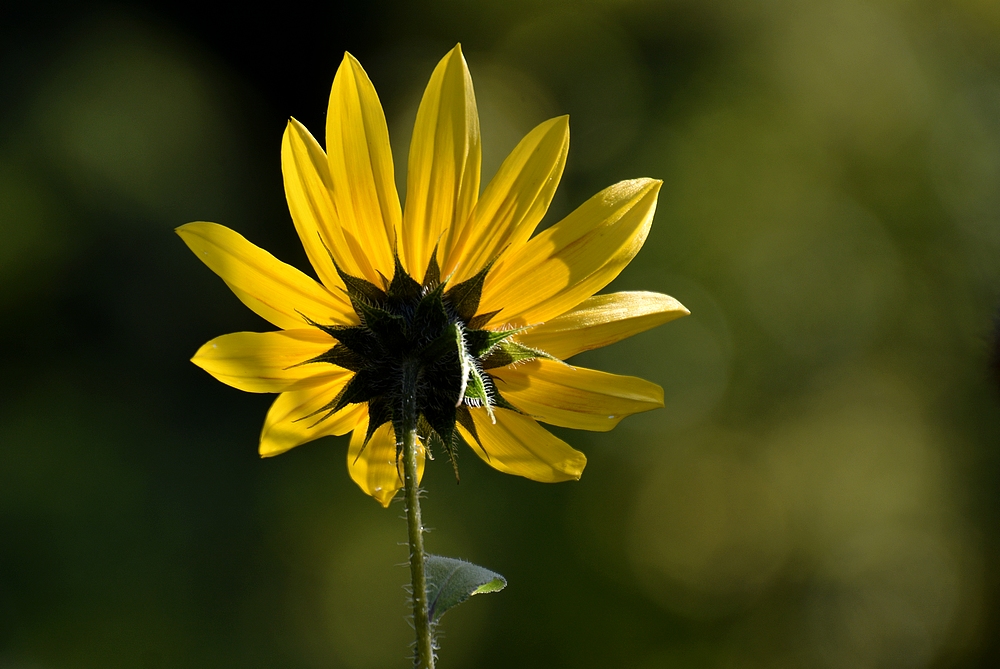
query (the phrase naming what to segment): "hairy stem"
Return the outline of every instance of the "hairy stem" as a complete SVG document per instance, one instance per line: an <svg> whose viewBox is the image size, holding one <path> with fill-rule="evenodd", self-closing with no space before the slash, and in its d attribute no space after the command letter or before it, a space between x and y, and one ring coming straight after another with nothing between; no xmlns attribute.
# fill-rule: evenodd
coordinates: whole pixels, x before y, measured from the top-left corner
<svg viewBox="0 0 1000 669"><path fill-rule="evenodd" d="M402 425L404 488L408 533L413 610L413 619L416 635L416 652L414 666L420 669L434 669L434 656L431 623L429 619L423 539L423 528L419 501L418 476L416 389L417 370L413 365L404 372L403 387Z"/></svg>

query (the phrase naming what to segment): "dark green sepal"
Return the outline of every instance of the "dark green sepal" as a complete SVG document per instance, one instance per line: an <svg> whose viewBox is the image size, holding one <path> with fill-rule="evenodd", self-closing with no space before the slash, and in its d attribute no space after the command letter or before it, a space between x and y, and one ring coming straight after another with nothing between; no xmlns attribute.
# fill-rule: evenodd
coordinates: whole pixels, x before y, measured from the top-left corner
<svg viewBox="0 0 1000 669"><path fill-rule="evenodd" d="M381 355L383 350L379 342L368 328L360 326L322 325L309 321L315 326L319 328L343 345L366 360L371 360Z"/></svg>
<svg viewBox="0 0 1000 669"><path fill-rule="evenodd" d="M424 276L423 285L425 290L432 288L440 284L440 267L437 261L438 245L436 245L432 253Z"/></svg>
<svg viewBox="0 0 1000 669"><path fill-rule="evenodd" d="M432 342L435 333L441 333L449 327L449 317L443 301L443 286L439 284L424 295L418 304L413 316L411 330L415 337L424 342Z"/></svg>
<svg viewBox="0 0 1000 669"><path fill-rule="evenodd" d="M491 369L538 358L557 359L543 352L513 341L505 340L498 343L481 361L482 369Z"/></svg>
<svg viewBox="0 0 1000 669"><path fill-rule="evenodd" d="M372 374L367 370L363 370L356 373L338 394L329 402L319 409L296 420L303 420L324 412L324 415L310 427L314 426L341 410L349 404L367 402L380 394L380 390L378 380L372 378Z"/></svg>
<svg viewBox="0 0 1000 669"><path fill-rule="evenodd" d="M429 446L434 447L427 449L426 456L433 461L434 459L433 449L438 447L437 442L438 438L437 434L431 427L423 415L418 415L417 424L417 432L418 438L422 439Z"/></svg>
<svg viewBox="0 0 1000 669"><path fill-rule="evenodd" d="M457 342L461 337L459 326L454 323L450 323L441 334L429 343L418 352L421 359L429 360L436 359L449 354L452 351L458 351Z"/></svg>
<svg viewBox="0 0 1000 669"><path fill-rule="evenodd" d="M480 358L489 352L497 345L510 337L522 332L527 328L517 328L508 330L496 331L467 329L465 333L466 343L469 353L475 357Z"/></svg>
<svg viewBox="0 0 1000 669"><path fill-rule="evenodd" d="M468 323L468 328L471 330L479 330L486 326L493 317L503 310L496 310L494 311L488 312L474 316Z"/></svg>
<svg viewBox="0 0 1000 669"><path fill-rule="evenodd" d="M457 409L451 401L447 401L428 403L422 407L422 414L430 426L445 445L453 440L455 426Z"/></svg>
<svg viewBox="0 0 1000 669"><path fill-rule="evenodd" d="M458 443L463 439L458 436L458 430L456 430L452 433L451 440L447 443L442 442L445 451L448 455L448 459L451 463L451 467L455 474L455 483L461 483L462 481L458 475Z"/></svg>
<svg viewBox="0 0 1000 669"><path fill-rule="evenodd" d="M367 366L366 359L341 343L337 343L334 347L320 355L292 366L286 369L312 363L327 363L335 365L351 371L359 371Z"/></svg>
<svg viewBox="0 0 1000 669"><path fill-rule="evenodd" d="M404 446L404 440L405 428L402 418L404 414L400 398L394 398L397 400L393 404L392 416L390 420L393 427L396 449L395 455L397 466L397 470L400 474L400 480L403 480L402 472L400 468L400 461Z"/></svg>
<svg viewBox="0 0 1000 669"><path fill-rule="evenodd" d="M364 327L369 330L383 351L396 351L403 352L408 348L407 325L405 318L384 309L360 303L357 306Z"/></svg>
<svg viewBox="0 0 1000 669"><path fill-rule="evenodd" d="M467 323L473 319L478 309L484 283L487 275L492 266L492 260L475 275L456 285L445 293L445 297L458 317Z"/></svg>
<svg viewBox="0 0 1000 669"><path fill-rule="evenodd" d="M387 297L391 300L398 303L407 303L412 302L420 297L422 286L412 278L408 274L403 267L399 258L398 254L394 254L394 272L392 280L387 289Z"/></svg>
<svg viewBox="0 0 1000 669"><path fill-rule="evenodd" d="M342 269L333 257L332 253L327 249L329 257L333 263L338 274L344 283L349 297L353 303L360 301L373 305L383 303L387 297L385 291L364 279L349 274L342 270Z"/></svg>
<svg viewBox="0 0 1000 669"><path fill-rule="evenodd" d="M391 421L392 413L392 408L390 403L382 396L372 398L368 402L368 408L369 420L365 439L361 450L364 450L376 430L386 423Z"/></svg>

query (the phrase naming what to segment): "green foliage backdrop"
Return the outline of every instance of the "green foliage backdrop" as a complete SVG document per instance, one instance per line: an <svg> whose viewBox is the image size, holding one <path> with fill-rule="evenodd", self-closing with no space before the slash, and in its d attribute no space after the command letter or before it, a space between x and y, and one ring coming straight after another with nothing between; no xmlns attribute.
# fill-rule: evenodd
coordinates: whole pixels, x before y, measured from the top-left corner
<svg viewBox="0 0 1000 669"><path fill-rule="evenodd" d="M385 105L400 178L418 98L435 61L460 40L472 71L482 119L485 178L530 127L557 114L571 115L568 169L547 225L611 182L645 175L666 181L646 248L610 288L658 290L675 296L694 312L684 319L580 358L582 364L650 379L665 387L666 409L630 418L611 434L558 433L590 458L582 481L546 486L496 473L466 451L459 486L441 459L427 467L428 549L490 566L510 581L501 594L474 599L445 618L441 667L829 667L994 667L1000 660L995 632L1000 621L1000 416L994 319L1000 299L1000 4L987 0L588 0L420 0L231 10L171 3L33 4L0 10L0 589L0 668L269 667L406 667L405 530L398 504L384 510L355 488L345 469L346 439L329 438L262 462L255 451L268 398L226 388L187 362L199 345L220 333L268 329L183 247L172 228L192 220L217 220L304 270L308 267L285 208L278 157L286 117L321 129L332 76L346 48L364 63Z"/></svg>

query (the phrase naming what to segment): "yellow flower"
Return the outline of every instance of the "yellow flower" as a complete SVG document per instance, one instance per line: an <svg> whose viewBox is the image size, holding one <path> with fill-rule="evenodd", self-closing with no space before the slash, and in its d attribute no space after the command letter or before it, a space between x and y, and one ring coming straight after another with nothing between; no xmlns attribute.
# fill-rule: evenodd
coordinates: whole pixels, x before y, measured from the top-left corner
<svg viewBox="0 0 1000 669"><path fill-rule="evenodd" d="M421 375L420 463L428 442L451 452L459 434L493 468L541 482L579 479L587 458L535 422L596 431L610 430L625 416L662 406L662 389L649 381L572 366L562 361L576 354L612 343L688 313L674 298L652 292L626 292L597 295L632 259L646 239L661 182L647 178L624 181L603 190L555 225L531 237L554 195L568 151L568 121L565 115L542 123L521 140L480 195L481 144L473 85L459 45L436 66L418 110L409 157L405 208L400 208L386 123L375 89L357 60L346 54L333 82L326 124L326 150L293 118L286 127L281 154L285 189L291 216L319 282L279 260L226 227L201 221L180 227L177 232L200 259L219 275L246 305L281 330L223 335L202 346L192 361L226 384L248 392L280 393L266 417L260 441L261 456L272 456L321 437L352 432L347 460L352 479L385 506L401 486L393 424L400 366L414 364Z"/></svg>

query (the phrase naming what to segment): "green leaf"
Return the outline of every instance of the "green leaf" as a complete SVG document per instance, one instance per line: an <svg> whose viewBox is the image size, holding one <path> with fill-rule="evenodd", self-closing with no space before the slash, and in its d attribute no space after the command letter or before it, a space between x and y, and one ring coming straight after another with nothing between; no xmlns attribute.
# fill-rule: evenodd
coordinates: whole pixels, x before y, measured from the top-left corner
<svg viewBox="0 0 1000 669"><path fill-rule="evenodd" d="M447 610L467 600L472 595L499 591L506 587L506 579L500 574L463 560L434 555L427 555L426 560L427 592L429 607L429 617L435 624Z"/></svg>

